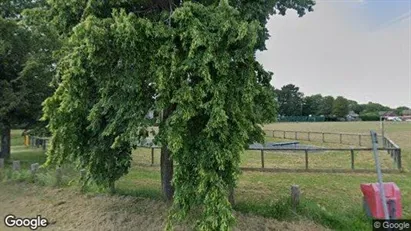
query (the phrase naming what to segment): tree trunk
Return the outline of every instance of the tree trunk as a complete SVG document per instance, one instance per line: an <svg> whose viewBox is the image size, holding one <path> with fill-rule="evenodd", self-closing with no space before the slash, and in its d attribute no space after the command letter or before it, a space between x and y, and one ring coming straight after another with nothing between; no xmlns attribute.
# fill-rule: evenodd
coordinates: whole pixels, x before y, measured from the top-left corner
<svg viewBox="0 0 411 231"><path fill-rule="evenodd" d="M161 162L160 160L161 168L161 176L162 188L163 194L167 201L172 201L173 196L174 192L174 188L173 188L171 183L173 175L173 161L170 157L171 155L170 150L166 147L168 146L165 146L161 148Z"/></svg>
<svg viewBox="0 0 411 231"><path fill-rule="evenodd" d="M166 143L162 143L160 162L161 171L161 175L162 191L164 196L167 201L172 201L174 193L174 189L171 182L172 182L173 174L173 161L171 158L171 153L169 149L168 148ZM176 104L172 104L164 110L162 111L160 116L161 118L161 123L165 123L167 119L172 113L176 108Z"/></svg>
<svg viewBox="0 0 411 231"><path fill-rule="evenodd" d="M116 189L115 188L115 182L114 181L110 181L109 183L109 187L108 190L109 188L109 192L111 195L115 194Z"/></svg>
<svg viewBox="0 0 411 231"><path fill-rule="evenodd" d="M3 127L1 135L1 147L0 158L9 159L10 155L11 139L11 129L9 124L3 124Z"/></svg>
<svg viewBox="0 0 411 231"><path fill-rule="evenodd" d="M230 187L229 192L228 199L232 207L235 205L234 189L234 187Z"/></svg>

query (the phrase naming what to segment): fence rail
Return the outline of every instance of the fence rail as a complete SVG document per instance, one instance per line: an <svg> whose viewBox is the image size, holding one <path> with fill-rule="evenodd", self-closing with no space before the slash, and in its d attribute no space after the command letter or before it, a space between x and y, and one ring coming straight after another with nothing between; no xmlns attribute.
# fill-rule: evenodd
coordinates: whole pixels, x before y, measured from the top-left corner
<svg viewBox="0 0 411 231"><path fill-rule="evenodd" d="M363 144L367 144L371 145L370 134L358 133L346 133L328 132L306 131L298 131L276 130L263 130L268 136L270 135L275 138L290 139L300 140L315 141L319 141L323 143L336 143L354 145L358 144L360 146L367 146ZM381 136L378 137L382 140ZM347 137L351 137L348 140ZM370 142L364 142L368 140Z"/></svg>
<svg viewBox="0 0 411 231"><path fill-rule="evenodd" d="M373 149L368 147L350 148L309 148L311 149L303 148L288 148L266 147L250 147L246 149L248 150L260 151L261 157L261 168L255 168L265 171L265 152L278 152L285 151L304 152L305 160L305 166L304 170L311 172L313 171L324 172L344 172L348 171L357 172L371 172L374 170L355 169L355 152L366 151L372 151ZM350 153L351 169L309 169L309 152L317 152L319 151L345 151ZM401 149L393 141L386 137L383 137L383 147L377 149L380 151L386 151L392 157L397 169L401 171ZM36 147L43 147L44 151L46 149L50 138L44 137L38 137L30 136L30 142L31 146ZM148 146L141 146L139 147L151 149L151 165L154 165L154 150L162 148L160 146L154 145ZM287 169L286 171L293 171L298 172L303 170L300 169ZM322 134L344 134L342 133L323 133L319 132ZM273 169L269 171L282 171L281 169L273 170ZM394 169L384 171L389 172ZM247 170L250 168L243 168Z"/></svg>
<svg viewBox="0 0 411 231"><path fill-rule="evenodd" d="M50 138L48 137L29 136L28 136L29 143L27 145L29 146L38 148L41 147L44 149L42 150L46 150L49 144L49 142Z"/></svg>
<svg viewBox="0 0 411 231"><path fill-rule="evenodd" d="M370 134L358 133L317 132L318 131L298 131L276 130L263 130L269 137L270 133L273 138L291 139L298 140L315 141L319 141L319 140L323 143L334 143L354 145L354 143L360 146L364 146L365 143L371 144L371 139ZM386 151L393 159L394 163L400 170L402 166L401 159L401 148L396 144L392 140L385 136L378 135L378 139L380 140L383 145L383 149L379 149Z"/></svg>
<svg viewBox="0 0 411 231"><path fill-rule="evenodd" d="M388 154L393 158L394 162L397 166L400 169L402 165L401 154L401 148L390 139L387 137L385 136L381 139L383 139L383 148L384 146L387 150Z"/></svg>

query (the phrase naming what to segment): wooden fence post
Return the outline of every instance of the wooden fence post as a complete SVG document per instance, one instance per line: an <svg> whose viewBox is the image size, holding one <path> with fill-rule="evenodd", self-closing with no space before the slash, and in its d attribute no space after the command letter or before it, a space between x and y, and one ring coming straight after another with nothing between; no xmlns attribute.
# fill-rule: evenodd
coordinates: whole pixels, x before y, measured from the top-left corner
<svg viewBox="0 0 411 231"><path fill-rule="evenodd" d="M16 160L18 161L13 161L13 165L12 169L15 171L19 171L20 169L20 161Z"/></svg>
<svg viewBox="0 0 411 231"><path fill-rule="evenodd" d="M151 164L153 167L154 163L154 149L152 146L151 151Z"/></svg>
<svg viewBox="0 0 411 231"><path fill-rule="evenodd" d="M298 207L300 200L300 190L298 185L292 185L291 188L291 202L293 211L296 211L297 206Z"/></svg>
<svg viewBox="0 0 411 231"><path fill-rule="evenodd" d="M283 138L286 139L286 131L283 131Z"/></svg>
<svg viewBox="0 0 411 231"><path fill-rule="evenodd" d="M39 164L37 163L33 163L35 164L31 164L30 169L32 175L35 175L38 170L39 166Z"/></svg>
<svg viewBox="0 0 411 231"><path fill-rule="evenodd" d="M351 147L351 169L354 170L354 151Z"/></svg>
<svg viewBox="0 0 411 231"><path fill-rule="evenodd" d="M298 140L297 130L296 132L295 130L295 139Z"/></svg>
<svg viewBox="0 0 411 231"><path fill-rule="evenodd" d="M308 132L308 141L312 140L310 138L310 132Z"/></svg>
<svg viewBox="0 0 411 231"><path fill-rule="evenodd" d="M340 133L340 144L342 144L342 133Z"/></svg>
<svg viewBox="0 0 411 231"><path fill-rule="evenodd" d="M359 135L359 146L362 146L361 137L361 135Z"/></svg>
<svg viewBox="0 0 411 231"><path fill-rule="evenodd" d="M261 165L263 169L264 167L264 151L265 150L261 149Z"/></svg>
<svg viewBox="0 0 411 231"><path fill-rule="evenodd" d="M305 149L305 168L308 169L308 151L309 150Z"/></svg>
<svg viewBox="0 0 411 231"><path fill-rule="evenodd" d="M402 168L401 157L401 149L398 149L397 156L398 154L397 159L397 168L400 169Z"/></svg>
<svg viewBox="0 0 411 231"><path fill-rule="evenodd" d="M272 137L276 138L275 137L275 130L272 130Z"/></svg>
<svg viewBox="0 0 411 231"><path fill-rule="evenodd" d="M62 169L59 167L57 167L56 170L56 186L57 186L61 185L62 177Z"/></svg>
<svg viewBox="0 0 411 231"><path fill-rule="evenodd" d="M322 135L322 142L325 143L325 137L323 132Z"/></svg>
<svg viewBox="0 0 411 231"><path fill-rule="evenodd" d="M0 158L0 168L4 168L4 159L2 158Z"/></svg>

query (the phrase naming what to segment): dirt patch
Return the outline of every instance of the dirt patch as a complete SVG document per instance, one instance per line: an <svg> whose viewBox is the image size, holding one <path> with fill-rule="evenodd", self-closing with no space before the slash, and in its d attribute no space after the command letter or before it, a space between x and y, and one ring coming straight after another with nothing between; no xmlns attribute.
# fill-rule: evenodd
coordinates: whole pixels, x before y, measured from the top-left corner
<svg viewBox="0 0 411 231"><path fill-rule="evenodd" d="M0 183L0 230L30 230L23 228L15 228L13 229L5 227L3 219L8 214L13 214L19 217L33 217L40 215L48 219L52 223L46 228L37 230L74 230L78 231L85 230L96 230L100 231L111 230L119 231L146 230L164 230L168 206L164 202L142 198L126 196L110 196L106 195L96 196L85 195L72 189L56 189L26 184L8 184ZM236 213L237 223L236 230L325 230L324 228L310 221L284 222L255 216ZM187 227L176 227L176 230L191 230Z"/></svg>

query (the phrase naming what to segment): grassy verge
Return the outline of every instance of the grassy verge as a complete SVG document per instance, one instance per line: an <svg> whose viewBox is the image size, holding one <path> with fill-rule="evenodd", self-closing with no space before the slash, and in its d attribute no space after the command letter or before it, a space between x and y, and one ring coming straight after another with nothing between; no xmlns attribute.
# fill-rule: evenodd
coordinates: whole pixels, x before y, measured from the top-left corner
<svg viewBox="0 0 411 231"><path fill-rule="evenodd" d="M281 220L287 220L310 219L329 228L337 230L370 230L371 226L362 209L362 194L359 187L361 183L377 182L376 174L355 174L295 173L275 173L243 172L235 192L236 201L235 210L244 213L256 214ZM155 151L154 166L151 166L151 151L147 149L138 149L133 152L133 160L130 172L116 183L118 194L152 198L158 200L162 198L159 166L159 150ZM23 169L28 169L30 164L35 162L42 163L46 157L40 149L28 149L21 147L23 139L18 132L14 132L12 152L12 159L21 160ZM327 168L350 168L350 153L316 153L310 154L310 167ZM411 218L411 174L407 172L400 174L384 174L384 182L394 181L400 188L402 194L403 218ZM304 168L304 154L290 153L266 153L266 167L277 167ZM387 126L387 134L403 148L403 163L409 169L411 150L411 144L409 144L411 127L404 128ZM302 202L296 212L292 212L289 202L290 185L299 185L302 192ZM356 167L373 169L374 165L371 152L367 153L356 153ZM242 157L242 166L260 167L260 152L246 152ZM78 187L79 172L68 167L64 171L64 185ZM45 175L35 182L44 185L53 185L54 170L42 170ZM348 132L361 132L375 125L371 123L354 125L348 122L348 126L352 126L352 130L340 130ZM385 153L380 153L384 167L392 167L392 161ZM314 126L336 126L335 130L341 131L337 129L343 123L321 123ZM90 186L85 190L89 193L102 193L97 187ZM9 176L10 179L28 179L28 174L20 176ZM300 123L297 128L306 130L308 125ZM315 145L324 146L320 143L302 141L302 143L309 143ZM339 147L339 144L323 144L328 146ZM365 129L355 129L361 126ZM270 140L281 140L270 138ZM311 130L318 130L318 127Z"/></svg>

